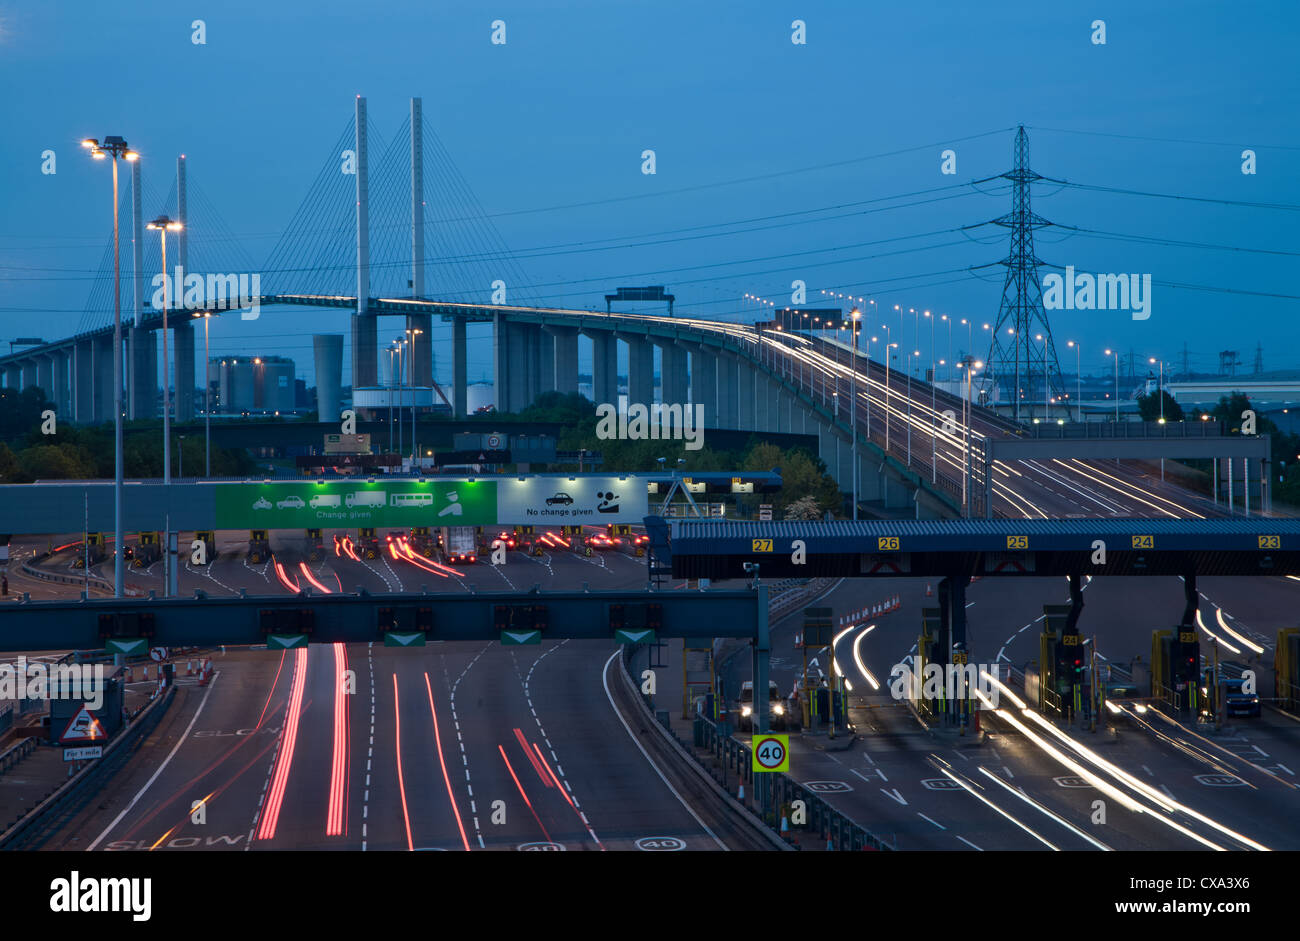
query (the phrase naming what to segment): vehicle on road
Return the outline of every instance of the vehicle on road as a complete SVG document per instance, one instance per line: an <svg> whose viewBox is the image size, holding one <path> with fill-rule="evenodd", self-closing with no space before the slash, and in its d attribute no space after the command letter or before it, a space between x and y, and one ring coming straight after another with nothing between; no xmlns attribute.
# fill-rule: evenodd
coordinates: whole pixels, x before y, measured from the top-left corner
<svg viewBox="0 0 1300 941"><path fill-rule="evenodd" d="M1225 677L1222 682L1224 695L1225 711L1228 716L1240 715L1257 717L1261 715L1261 703L1257 693L1244 693L1244 680L1240 677Z"/></svg>
<svg viewBox="0 0 1300 941"><path fill-rule="evenodd" d="M476 529L472 526L447 526L441 528L441 544L444 561L449 564L472 564L476 562L477 554L477 546Z"/></svg>
<svg viewBox="0 0 1300 941"><path fill-rule="evenodd" d="M301 497L294 495L290 495L277 502L276 506L281 509L294 508L300 509L305 507L305 504Z"/></svg>
<svg viewBox="0 0 1300 941"><path fill-rule="evenodd" d="M769 681L769 697L770 727L772 731L785 731L791 727L792 711L782 699L776 681ZM742 684L739 705L738 730L743 731L753 731L753 681L746 681Z"/></svg>
<svg viewBox="0 0 1300 941"><path fill-rule="evenodd" d="M574 504L574 499L568 494L564 492L558 492L551 497L547 498L545 502L548 506L561 505L567 506Z"/></svg>

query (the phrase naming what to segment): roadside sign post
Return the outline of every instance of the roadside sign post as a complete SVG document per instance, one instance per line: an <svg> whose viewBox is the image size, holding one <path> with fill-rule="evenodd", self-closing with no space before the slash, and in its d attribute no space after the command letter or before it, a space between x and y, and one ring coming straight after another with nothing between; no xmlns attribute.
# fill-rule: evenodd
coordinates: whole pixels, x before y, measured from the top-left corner
<svg viewBox="0 0 1300 941"><path fill-rule="evenodd" d="M757 589L758 597L758 609L756 623L756 637L754 649L754 670L753 724L755 732L764 733L770 731L769 669L770 637L768 614L768 587L760 584Z"/></svg>

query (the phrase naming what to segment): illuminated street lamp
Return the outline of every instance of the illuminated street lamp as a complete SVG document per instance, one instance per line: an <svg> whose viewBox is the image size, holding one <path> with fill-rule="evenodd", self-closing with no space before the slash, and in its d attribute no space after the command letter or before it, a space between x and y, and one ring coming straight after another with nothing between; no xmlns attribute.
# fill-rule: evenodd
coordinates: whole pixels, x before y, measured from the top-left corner
<svg viewBox="0 0 1300 941"><path fill-rule="evenodd" d="M963 432L964 436L963 451L962 500L964 516L970 517L970 492L969 479L971 466L970 453L971 424L973 417L971 409L972 385L973 372L983 367L983 363L974 359L972 355L968 354L955 366L960 369L965 368L966 392L963 402Z"/></svg>
<svg viewBox="0 0 1300 941"><path fill-rule="evenodd" d="M147 224L147 229L160 231L161 249L161 265L163 277L163 292L162 317L164 397L163 422L164 426L164 485L169 485L171 481L170 458L170 382L171 368L169 356L168 333L168 307L170 280L167 270L166 259L166 231L181 231L182 223L172 220L165 215L161 215Z"/></svg>
<svg viewBox="0 0 1300 941"><path fill-rule="evenodd" d="M1076 349L1076 359L1077 367L1076 371L1077 385L1077 399L1078 421L1083 423L1082 410L1081 385L1081 345L1070 339L1066 345Z"/></svg>
<svg viewBox="0 0 1300 941"><path fill-rule="evenodd" d="M418 461L418 447L416 441L416 411L414 377L415 353L415 338L424 332L422 329L408 328L404 332L410 336L411 347L408 366L409 382L412 394L411 412L412 422L412 457L413 467Z"/></svg>
<svg viewBox="0 0 1300 941"><path fill-rule="evenodd" d="M205 355L204 359L205 385L205 475L211 477L210 456L210 439L211 383L209 374L210 364L209 339L209 321L215 315L207 310L194 313L195 318L202 319L204 327Z"/></svg>
<svg viewBox="0 0 1300 941"><path fill-rule="evenodd" d="M122 378L123 374L122 347L118 195L118 157L134 162L140 156L128 147L127 143L121 136L105 136L103 144L92 138L84 139L81 146L89 148L94 159L113 158L113 175L114 328L113 341L115 461L114 496L114 597L119 598L124 594L123 480Z"/></svg>
<svg viewBox="0 0 1300 941"><path fill-rule="evenodd" d="M1118 392L1119 372L1119 353L1110 349L1104 351L1107 356L1113 356L1115 361L1115 422L1119 423L1119 396Z"/></svg>

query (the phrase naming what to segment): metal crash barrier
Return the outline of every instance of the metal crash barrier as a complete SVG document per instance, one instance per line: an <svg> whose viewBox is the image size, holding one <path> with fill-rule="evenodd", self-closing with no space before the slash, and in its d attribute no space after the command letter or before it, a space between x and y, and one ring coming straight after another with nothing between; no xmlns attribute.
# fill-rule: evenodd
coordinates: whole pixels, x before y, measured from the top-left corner
<svg viewBox="0 0 1300 941"><path fill-rule="evenodd" d="M764 822L786 838L792 833L799 831L825 839L829 850L896 850L896 846L886 841L854 822L786 774L777 772L753 774L750 748L704 716L697 714L694 719L694 744L714 756L718 764L723 788L733 792L742 784L753 794L755 810ZM795 800L803 801L807 816L806 824L785 830L783 821L789 822L792 805Z"/></svg>

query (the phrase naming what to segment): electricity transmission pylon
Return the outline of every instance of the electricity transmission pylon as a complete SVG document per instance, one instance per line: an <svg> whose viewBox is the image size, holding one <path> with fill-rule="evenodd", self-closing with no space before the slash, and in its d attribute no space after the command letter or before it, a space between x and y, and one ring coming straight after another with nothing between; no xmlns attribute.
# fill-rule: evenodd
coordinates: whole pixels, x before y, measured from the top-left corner
<svg viewBox="0 0 1300 941"><path fill-rule="evenodd" d="M1028 140L1024 127L1020 126L1015 137L1013 169L999 176L1013 182L1011 212L992 221L1011 230L1010 254L1001 262L1007 269L1000 307L991 342L986 375L992 384L1010 393L1014 419L1020 420L1022 403L1034 407L1054 396L1058 403L1064 400L1064 391L1059 364L1049 323L1043 307L1038 267L1046 264L1034 254L1033 229L1053 225L1050 221L1031 212L1030 185L1043 178L1029 168Z"/></svg>

